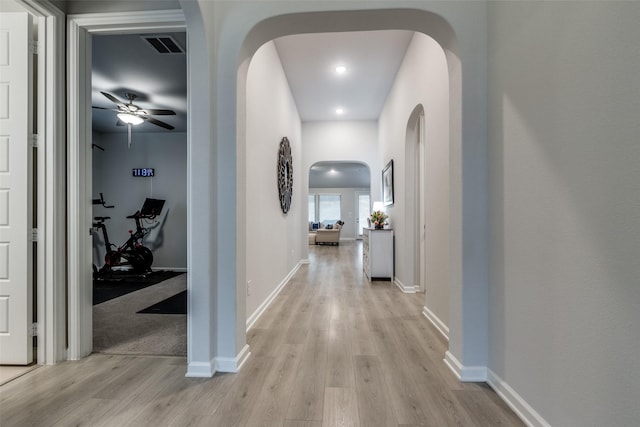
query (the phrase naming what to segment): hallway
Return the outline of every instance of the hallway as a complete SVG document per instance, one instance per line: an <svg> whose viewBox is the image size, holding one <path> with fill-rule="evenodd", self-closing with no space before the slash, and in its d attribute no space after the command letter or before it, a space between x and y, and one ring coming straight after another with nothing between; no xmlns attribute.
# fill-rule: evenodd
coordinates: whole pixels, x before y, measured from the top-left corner
<svg viewBox="0 0 640 427"><path fill-rule="evenodd" d="M425 294L404 295L390 282L366 282L362 275L360 243L346 242L337 247L309 246L310 264L302 266L269 308L247 334L252 355L239 374L217 374L211 379L185 378L185 359L173 357L138 357L95 354L81 361L42 367L0 388L0 423L4 426L30 425L153 426L167 425L230 426L367 426L514 426L522 424L516 416L487 385L458 382L442 361L446 348L444 340L421 314Z"/></svg>

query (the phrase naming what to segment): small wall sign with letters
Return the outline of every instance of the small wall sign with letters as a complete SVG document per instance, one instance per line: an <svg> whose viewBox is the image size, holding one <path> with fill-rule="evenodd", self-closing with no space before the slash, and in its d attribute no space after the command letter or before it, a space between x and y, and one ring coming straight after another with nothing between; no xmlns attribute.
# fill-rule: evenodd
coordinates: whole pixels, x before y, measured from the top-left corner
<svg viewBox="0 0 640 427"><path fill-rule="evenodd" d="M155 169L153 168L133 168L132 171L132 176L135 177L154 177L155 175Z"/></svg>

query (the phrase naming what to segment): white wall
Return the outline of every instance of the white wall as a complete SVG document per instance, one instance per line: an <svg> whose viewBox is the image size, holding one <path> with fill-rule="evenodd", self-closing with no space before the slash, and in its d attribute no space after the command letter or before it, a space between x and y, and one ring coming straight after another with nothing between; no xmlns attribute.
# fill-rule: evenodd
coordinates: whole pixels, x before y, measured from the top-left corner
<svg viewBox="0 0 640 427"><path fill-rule="evenodd" d="M556 426L636 426L640 419L640 194L640 47L640 2L489 2L490 116L489 128L491 237L490 254L490 370L509 385L550 424Z"/></svg>
<svg viewBox="0 0 640 427"><path fill-rule="evenodd" d="M125 216L131 215L141 208L146 197L166 200L162 213L155 224L143 223L149 228L156 225L144 239L144 244L152 250L154 257L152 268L159 269L186 270L187 251L186 246L187 221L186 202L187 175L186 162L187 153L185 133L156 132L152 133L137 133L133 129L131 149L127 148L127 134L93 134L93 143L103 147L104 151L94 148L92 152L93 162L93 198L97 199L102 192L107 204L116 206L110 210L97 205L93 207L94 216L108 216L112 218L106 222L111 242L119 246L129 238L128 230L135 229L135 222ZM104 264L104 249L101 236L94 239L94 263L99 267ZM155 168L155 178L132 177L132 168L147 167Z"/></svg>
<svg viewBox="0 0 640 427"><path fill-rule="evenodd" d="M303 167L305 171L307 188L310 168L313 164L323 161L342 161L359 162L365 164L369 167L371 175L371 190L372 198L379 197L381 189L381 168L378 153L378 133L376 121L336 121L334 122L306 122L302 124L303 150Z"/></svg>
<svg viewBox="0 0 640 427"><path fill-rule="evenodd" d="M273 42L268 42L257 51L250 63L247 76L246 123L247 133L246 142L246 280L251 282L250 294L246 298L246 313L249 318L297 265L302 258L300 241L307 236L302 233L303 216L306 209L301 202L303 189L303 171L302 164L300 119L277 53ZM277 180L277 162L280 141L286 135L291 145L294 169L292 205L290 210L285 216L280 207Z"/></svg>
<svg viewBox="0 0 640 427"><path fill-rule="evenodd" d="M354 240L357 238L356 221L358 213L357 208L357 197L358 193L369 193L369 188L309 188L309 194L337 194L341 195L341 218L345 223L340 233L340 240ZM365 228L368 224L364 224Z"/></svg>
<svg viewBox="0 0 640 427"><path fill-rule="evenodd" d="M415 33L379 119L380 154L383 165L393 158L394 164L394 205L386 208L392 222L395 233L396 264L395 269L397 279L408 288L416 285L413 263L413 238L410 234L418 232L413 224L407 223L410 216L405 209L409 198L413 196L415 181L409 182L405 178L407 150L413 153L413 147L406 145L407 128L410 116L417 106L422 105L425 113L425 167L424 196L426 231L426 256L422 261L426 266L426 287L425 306L445 325L449 325L449 216L449 78L444 53L436 42L423 34Z"/></svg>

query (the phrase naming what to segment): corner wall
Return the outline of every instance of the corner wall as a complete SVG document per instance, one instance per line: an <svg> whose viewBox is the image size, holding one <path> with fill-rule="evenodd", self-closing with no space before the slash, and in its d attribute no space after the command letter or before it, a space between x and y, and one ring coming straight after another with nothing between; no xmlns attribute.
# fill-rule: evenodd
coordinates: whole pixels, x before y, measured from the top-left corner
<svg viewBox="0 0 640 427"><path fill-rule="evenodd" d="M238 224L246 227L246 281L252 281L246 296L246 308L247 318L252 318L256 312L284 282L292 270L296 268L303 257L301 250L302 242L307 236L302 234L303 213L307 208L301 204L303 191L304 173L301 149L301 124L297 109L273 42L268 42L256 51L249 65L247 78L246 121L246 224ZM277 179L277 162L280 141L286 136L289 140L292 151L294 174L292 203L288 214L283 214L279 201Z"/></svg>
<svg viewBox="0 0 640 427"><path fill-rule="evenodd" d="M489 91L490 249L490 381L535 425L580 426L633 426L640 420L640 262L640 142L640 48L640 2L583 2L489 2Z"/></svg>
<svg viewBox="0 0 640 427"><path fill-rule="evenodd" d="M394 164L394 205L387 208L396 235L396 279L406 287L415 287L417 279L414 274L412 238L411 233L418 233L414 224L407 223L411 213L406 211L407 198L413 195L417 181L409 182L405 178L406 163L406 150L414 148L406 145L408 122L416 106L422 105L425 112L425 161L424 198L426 230L426 257L420 261L426 264L426 282L425 307L445 325L449 325L449 232L450 220L449 197L449 78L445 56L441 47L431 38L423 34L415 33L386 102L379 121L380 154L383 165L393 158Z"/></svg>

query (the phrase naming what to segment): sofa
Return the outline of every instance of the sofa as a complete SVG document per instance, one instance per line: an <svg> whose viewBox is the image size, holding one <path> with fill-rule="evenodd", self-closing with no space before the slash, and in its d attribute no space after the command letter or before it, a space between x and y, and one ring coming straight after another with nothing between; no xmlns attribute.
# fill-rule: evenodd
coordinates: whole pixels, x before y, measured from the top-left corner
<svg viewBox="0 0 640 427"><path fill-rule="evenodd" d="M336 224L331 225L330 228L321 228L316 230L315 237L315 244L330 244L339 245L340 237L340 233L341 229L344 224L345 223L341 221L337 221Z"/></svg>

